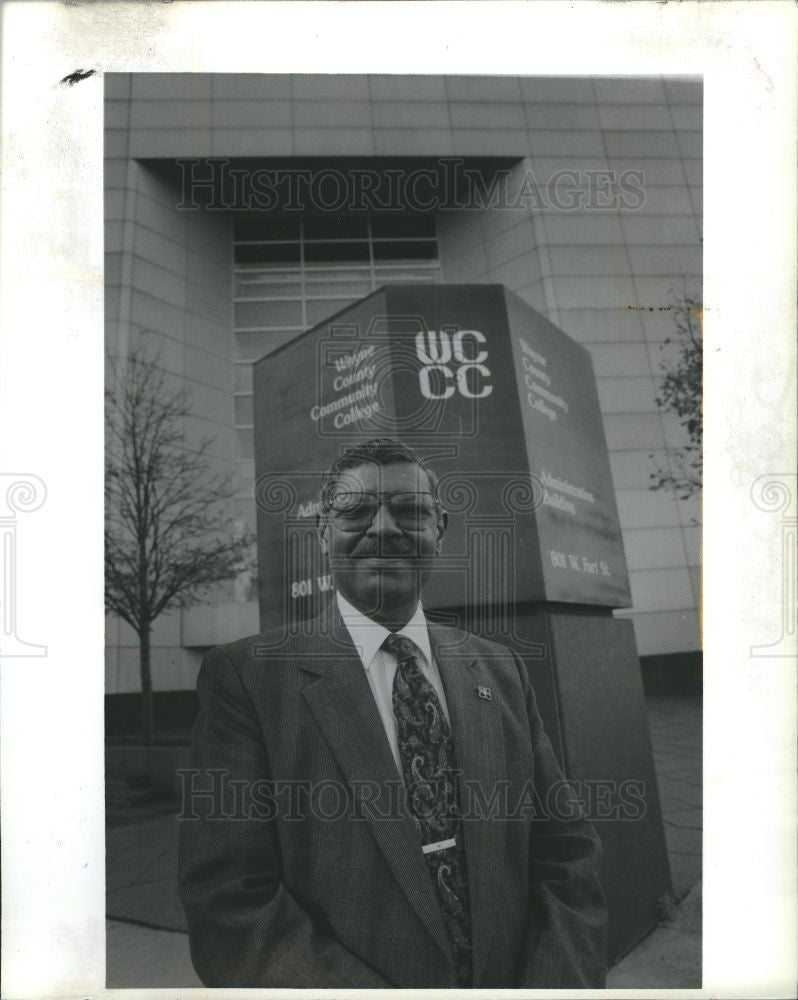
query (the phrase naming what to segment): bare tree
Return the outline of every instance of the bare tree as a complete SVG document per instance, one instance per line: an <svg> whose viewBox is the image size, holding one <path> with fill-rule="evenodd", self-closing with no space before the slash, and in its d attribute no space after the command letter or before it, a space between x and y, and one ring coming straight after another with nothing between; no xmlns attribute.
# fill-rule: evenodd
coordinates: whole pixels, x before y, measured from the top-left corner
<svg viewBox="0 0 798 1000"><path fill-rule="evenodd" d="M688 444L669 453L669 468L659 466L651 476L653 490L670 489L681 499L688 499L702 489L702 438L703 428L702 405L703 342L702 331L702 305L696 298L684 292L674 293L675 303L672 309L677 335L665 339L664 346L674 343L678 344L678 352L674 360L661 362L660 367L663 373L659 383L659 394L656 398L657 405L676 414L687 434Z"/></svg>
<svg viewBox="0 0 798 1000"><path fill-rule="evenodd" d="M117 614L134 628L139 638L142 699L142 730L145 743L153 744L155 733L150 644L152 624L164 611L197 603L206 587L237 575L247 563L253 540L249 532L234 531L224 503L231 498L231 489L225 477L209 472L207 452L213 440L205 439L194 449L187 447L181 424L190 413L190 395L185 386L170 394L166 376L156 357L141 346L113 367L115 376L106 391L106 455L105 610Z"/></svg>

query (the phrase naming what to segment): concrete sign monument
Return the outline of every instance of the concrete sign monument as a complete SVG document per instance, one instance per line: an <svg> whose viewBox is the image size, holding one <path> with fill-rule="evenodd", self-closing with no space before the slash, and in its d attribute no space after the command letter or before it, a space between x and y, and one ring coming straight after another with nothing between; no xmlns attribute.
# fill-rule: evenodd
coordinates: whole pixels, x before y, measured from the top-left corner
<svg viewBox="0 0 798 1000"><path fill-rule="evenodd" d="M280 349L255 365L257 449L256 456L261 518L261 604L264 626L294 619L296 601L304 618L325 594L314 556L306 563L285 562L297 556L293 548L281 552L287 509L275 509L270 495L282 488L296 495L295 528L311 531L315 522L319 470L328 466L342 445L377 435L400 437L431 459L440 476L444 505L454 513L446 548L448 569L434 577L424 599L432 607L484 606L506 601L565 602L620 608L630 604L626 566L598 400L589 353L501 286L400 286L379 291ZM468 527L487 518L512 531L511 576L496 593L487 579L476 581L467 539Z"/></svg>
<svg viewBox="0 0 798 1000"><path fill-rule="evenodd" d="M612 609L631 605L627 569L590 353L501 285L401 286L384 287L265 357L255 365L255 429L261 628L298 629L332 597L330 573L319 552L315 528L321 473L345 446L376 436L400 438L427 458L440 476L440 497L450 516L443 557L424 594L425 606L435 617L513 646L526 662L555 751L597 825L605 850L604 881L610 907L610 958L618 956L658 920L657 901L671 889L632 624L612 618Z"/></svg>

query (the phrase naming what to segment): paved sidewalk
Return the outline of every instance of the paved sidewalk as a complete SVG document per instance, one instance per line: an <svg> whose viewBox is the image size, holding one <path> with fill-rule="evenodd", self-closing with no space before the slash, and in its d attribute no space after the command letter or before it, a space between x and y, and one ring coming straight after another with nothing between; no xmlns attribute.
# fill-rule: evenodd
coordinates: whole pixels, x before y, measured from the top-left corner
<svg viewBox="0 0 798 1000"><path fill-rule="evenodd" d="M701 912L702 906L701 885L700 881L688 894L676 910L672 918L659 927L635 949L613 968L608 975L607 987L614 989L671 989L676 987L697 989L701 987Z"/></svg>
<svg viewBox="0 0 798 1000"><path fill-rule="evenodd" d="M700 879L702 871L703 786L702 781L702 699L698 697L657 696L646 699L650 731L675 898L680 901Z"/></svg>
<svg viewBox="0 0 798 1000"><path fill-rule="evenodd" d="M680 903L671 917L611 970L607 985L616 988L696 988L701 986L701 964L702 712L700 697L650 697L646 701L675 897ZM178 825L173 813L150 815L107 829L107 988L189 987L201 985L190 964L185 921L175 886Z"/></svg>
<svg viewBox="0 0 798 1000"><path fill-rule="evenodd" d="M107 943L107 988L165 988L202 988L202 984L194 971L190 959L187 933L159 930L108 919L106 923Z"/></svg>

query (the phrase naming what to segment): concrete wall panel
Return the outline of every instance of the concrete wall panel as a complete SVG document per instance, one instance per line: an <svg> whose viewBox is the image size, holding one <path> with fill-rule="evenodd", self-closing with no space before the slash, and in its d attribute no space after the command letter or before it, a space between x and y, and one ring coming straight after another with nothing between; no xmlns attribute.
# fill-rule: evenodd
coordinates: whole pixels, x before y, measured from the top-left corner
<svg viewBox="0 0 798 1000"><path fill-rule="evenodd" d="M698 642L696 607L700 550L699 504L648 489L652 458L664 465L670 449L686 443L676 417L658 412L654 401L663 341L673 335L672 291L684 285L698 292L701 266L702 87L699 79L421 77L322 75L111 74L106 77L106 307L109 345L123 344L142 327L160 338L168 366L183 373L201 408L188 430L192 437L212 430L221 467L232 469L249 432L233 430L233 354L231 284L231 220L227 214L179 211L179 182L135 160L199 156L243 157L442 156L517 158L510 189L533 177L544 203L522 202L509 209L467 207L438 215L438 237L444 281L503 282L591 350L603 403L605 428L633 579L635 629L641 654L693 650ZM576 197L590 185L589 172L610 170L616 184L624 172L637 171L644 203L598 210ZM159 645L160 683L192 686L196 667L173 635ZM137 690L136 665L128 638L119 637L119 653L108 657L112 689ZM566 172L573 176L574 205L551 204L552 184Z"/></svg>

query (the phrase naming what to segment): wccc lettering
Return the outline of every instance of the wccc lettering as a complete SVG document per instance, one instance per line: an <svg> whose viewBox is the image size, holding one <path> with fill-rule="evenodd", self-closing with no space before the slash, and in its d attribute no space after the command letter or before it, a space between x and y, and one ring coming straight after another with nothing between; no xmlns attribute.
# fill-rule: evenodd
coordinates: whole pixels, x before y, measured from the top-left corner
<svg viewBox="0 0 798 1000"><path fill-rule="evenodd" d="M493 388L489 381L491 373L486 364L488 352L483 346L486 342L486 336L479 330L462 330L450 335L446 330L419 332L415 339L417 357L423 363L419 373L419 389L424 398L433 400L450 398L456 393L470 399L481 399L491 395Z"/></svg>

